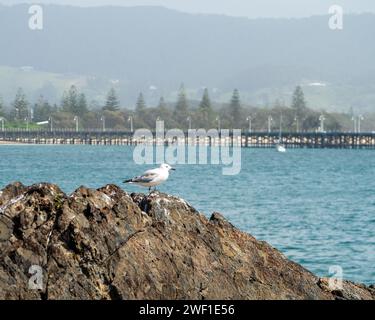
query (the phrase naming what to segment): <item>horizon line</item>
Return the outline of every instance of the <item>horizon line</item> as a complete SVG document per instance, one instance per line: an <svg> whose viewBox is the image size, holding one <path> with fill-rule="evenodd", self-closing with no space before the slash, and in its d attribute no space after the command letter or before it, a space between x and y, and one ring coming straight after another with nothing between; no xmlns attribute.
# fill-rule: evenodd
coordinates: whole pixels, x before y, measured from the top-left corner
<svg viewBox="0 0 375 320"><path fill-rule="evenodd" d="M77 8L83 9L94 8L126 8L130 9L143 8L152 8L163 9L168 11L172 11L183 14L205 16L216 16L223 17L244 19L253 20L271 19L278 20L299 20L312 18L319 17L325 17L330 15L327 10L327 13L317 13L309 15L289 16L266 16L268 15L254 17L245 15L236 15L224 13L219 13L203 11L186 11L162 5L141 5L143 4L136 5L114 4L75 4L71 3L67 4L55 3L51 2L45 3L34 3L36 1L26 0L26 2L9 4L10 3L2 3L0 0L0 6L8 7L11 8L19 6L34 5ZM372 14L370 15L375 15L375 11L364 11L358 12L352 11L345 14L348 16L354 16Z"/></svg>

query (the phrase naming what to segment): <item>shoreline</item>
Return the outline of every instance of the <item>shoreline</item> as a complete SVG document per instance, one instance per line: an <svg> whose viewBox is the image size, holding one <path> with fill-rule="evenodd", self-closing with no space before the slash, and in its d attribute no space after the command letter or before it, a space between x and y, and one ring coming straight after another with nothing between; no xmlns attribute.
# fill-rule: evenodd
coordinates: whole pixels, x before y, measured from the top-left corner
<svg viewBox="0 0 375 320"><path fill-rule="evenodd" d="M0 139L0 145L29 145L24 143L15 142L11 141L13 142L7 141L1 141Z"/></svg>

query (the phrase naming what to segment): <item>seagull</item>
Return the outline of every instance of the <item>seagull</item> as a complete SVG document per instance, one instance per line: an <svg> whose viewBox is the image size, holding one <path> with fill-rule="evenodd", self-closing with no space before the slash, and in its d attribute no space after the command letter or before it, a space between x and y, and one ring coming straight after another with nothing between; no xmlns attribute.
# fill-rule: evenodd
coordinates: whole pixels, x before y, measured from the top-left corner
<svg viewBox="0 0 375 320"><path fill-rule="evenodd" d="M159 166L161 167L155 169L149 170L145 172L140 176L138 176L128 180L125 180L124 183L134 184L139 185L145 187L149 187L149 191L151 191L151 188L154 187L156 191L156 186L159 185L167 180L169 176L169 171L173 171L176 170L169 165L164 163Z"/></svg>

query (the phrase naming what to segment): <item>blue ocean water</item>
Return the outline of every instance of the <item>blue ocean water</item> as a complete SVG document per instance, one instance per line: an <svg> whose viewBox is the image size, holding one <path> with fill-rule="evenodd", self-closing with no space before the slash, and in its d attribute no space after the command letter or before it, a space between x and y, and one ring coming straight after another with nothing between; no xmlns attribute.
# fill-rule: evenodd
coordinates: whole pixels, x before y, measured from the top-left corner
<svg viewBox="0 0 375 320"><path fill-rule="evenodd" d="M370 150L346 150L302 149L290 150L285 154L278 153L272 149L242 149L242 169L239 175L223 177L221 165L176 165L177 169L165 185L160 186L159 190L179 196L187 200L196 208L208 216L215 211L220 212L237 227L252 234L257 238L268 242L281 251L289 258L299 263L320 276L329 276L329 267L338 265L342 267L344 278L368 284L375 284L375 152ZM70 193L81 185L96 188L111 183L120 185L123 179L140 173L153 166L143 166L133 163L133 147L121 146L42 146L34 145L20 146L1 145L0 150L0 189L12 181L20 181L27 185L44 181L58 184L65 192ZM145 190L135 186L123 185L124 189L130 192Z"/></svg>

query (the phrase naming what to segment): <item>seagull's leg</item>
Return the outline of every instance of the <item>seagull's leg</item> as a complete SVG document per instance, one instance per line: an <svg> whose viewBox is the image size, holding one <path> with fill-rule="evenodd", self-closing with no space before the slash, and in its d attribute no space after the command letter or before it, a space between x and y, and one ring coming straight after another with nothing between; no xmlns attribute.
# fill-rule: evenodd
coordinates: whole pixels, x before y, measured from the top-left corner
<svg viewBox="0 0 375 320"><path fill-rule="evenodd" d="M144 194L143 197L142 201L141 202L142 208L143 206L142 211L143 211L147 212L148 208L148 203L147 199L148 195Z"/></svg>

